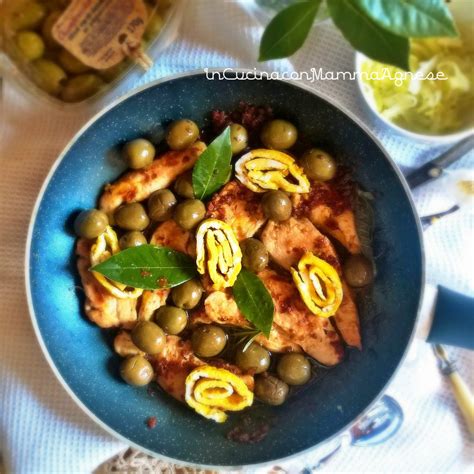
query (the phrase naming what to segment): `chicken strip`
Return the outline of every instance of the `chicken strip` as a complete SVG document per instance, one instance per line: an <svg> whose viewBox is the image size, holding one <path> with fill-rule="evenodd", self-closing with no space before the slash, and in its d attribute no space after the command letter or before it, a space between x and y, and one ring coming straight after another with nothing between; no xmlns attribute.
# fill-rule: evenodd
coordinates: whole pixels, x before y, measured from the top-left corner
<svg viewBox="0 0 474 474"><path fill-rule="evenodd" d="M251 191L237 181L233 180L226 184L223 188L213 195L207 207L207 217L221 220L229 224L234 231L239 241L254 235L265 222L265 218L261 204L261 196Z"/></svg>
<svg viewBox="0 0 474 474"><path fill-rule="evenodd" d="M335 365L343 359L344 349L340 339L330 320L326 318L317 317L311 313L302 300L296 287L288 276L278 274L270 269L266 269L258 275L269 291L275 304L274 324L280 327L288 336L290 340L296 343L309 355L322 364L329 366Z"/></svg>
<svg viewBox="0 0 474 474"><path fill-rule="evenodd" d="M186 378L191 371L197 367L204 365L211 365L226 369L235 374L240 376L250 390L253 390L254 381L253 376L242 374L239 368L233 365L219 359L213 359L205 362L197 357L192 350L190 341L184 341L176 336L167 336L165 346L163 350L160 354L152 356L151 362L155 368L157 382L165 391L178 400L184 402L185 400L185 382Z"/></svg>
<svg viewBox="0 0 474 474"><path fill-rule="evenodd" d="M292 194L292 199L294 211L294 215L301 217L307 217L314 225L340 242L351 254L357 254L361 252L361 246L356 227L355 217L351 200L336 184L332 183L312 182L310 193L304 194Z"/></svg>
<svg viewBox="0 0 474 474"><path fill-rule="evenodd" d="M148 321L153 317L155 311L162 306L166 304L166 301L170 292L170 290L166 288L161 289L149 290L144 290L139 302L138 319Z"/></svg>
<svg viewBox="0 0 474 474"><path fill-rule="evenodd" d="M261 238L272 259L285 269L288 270L297 264L299 260L306 251L310 251L333 266L341 276L342 271L338 257L329 239L320 233L307 218L291 218L284 222L269 221L261 234ZM343 281L343 299L341 305L334 317L337 327L346 343L351 346L361 348L360 327L358 313L352 294L347 286Z"/></svg>
<svg viewBox="0 0 474 474"><path fill-rule="evenodd" d="M157 190L167 188L179 175L192 168L200 155L206 149L206 145L202 142L197 142L185 150L179 151L168 151L158 158L145 168L128 172L113 183L106 186L104 191L100 199L100 209L109 214L115 211L121 204L145 200L152 193Z"/></svg>
<svg viewBox="0 0 474 474"><path fill-rule="evenodd" d="M129 328L134 324L137 319L137 312L136 310L137 300L129 298L123 299L117 298L111 294L100 284L89 270L91 265L90 258L90 251L92 243L84 239L79 239L76 248L76 253L78 257L77 266L81 279L86 298L84 307L87 317L93 322L102 328L121 327Z"/></svg>
<svg viewBox="0 0 474 474"><path fill-rule="evenodd" d="M196 257L196 244L194 235L190 232L183 229L173 220L167 220L158 225L151 238L150 243L155 245L168 247L177 251L185 253L193 257Z"/></svg>
<svg viewBox="0 0 474 474"><path fill-rule="evenodd" d="M234 298L227 292L216 291L207 296L204 303L204 308L200 311L193 313L191 317L191 324L209 324L213 323L245 328L251 327L249 323L239 310ZM289 338L279 326L273 325L268 339L263 335L259 335L255 340L270 351L275 352L301 352L301 348L293 342Z"/></svg>

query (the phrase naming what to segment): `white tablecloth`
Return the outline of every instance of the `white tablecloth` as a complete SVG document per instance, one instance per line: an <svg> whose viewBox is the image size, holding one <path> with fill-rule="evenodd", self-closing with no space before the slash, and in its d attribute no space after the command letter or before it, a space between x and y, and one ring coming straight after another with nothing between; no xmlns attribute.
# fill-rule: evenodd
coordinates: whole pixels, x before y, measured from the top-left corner
<svg viewBox="0 0 474 474"><path fill-rule="evenodd" d="M77 130L94 112L93 108L72 113L62 112L33 100L8 81L4 84L1 123L0 230L0 451L7 469L12 472L38 473L67 472L91 472L95 467L125 446L98 427L73 403L53 375L42 355L33 333L24 296L23 273L24 246L31 210L42 182L55 158ZM397 436L384 445L370 448L351 448L325 466L323 470L347 472L447 472L467 472L474 459L474 448L460 417L448 385L439 375L430 347L418 341L388 391L401 403L407 419ZM263 67L256 62L258 40L262 28L251 15L235 1L195 0L189 3L179 39L162 55L153 68L129 87L134 87L173 73L207 67ZM474 293L472 236L474 218L472 208L445 219L426 232L427 279L469 293ZM353 81L324 81L312 85L361 117L381 140L400 165L409 166L420 165L440 152L441 148L413 142L398 135L381 124L364 106ZM291 60L274 62L264 67L279 70L307 70L313 66L335 71L353 69L353 52L329 23L317 27L306 47ZM415 191L415 198L421 214L448 208L450 201L435 184ZM472 388L473 384L473 357L464 351L454 351L458 358L458 367ZM474 158L472 152L452 168L473 168ZM291 463L291 469L302 468L311 459L300 459Z"/></svg>

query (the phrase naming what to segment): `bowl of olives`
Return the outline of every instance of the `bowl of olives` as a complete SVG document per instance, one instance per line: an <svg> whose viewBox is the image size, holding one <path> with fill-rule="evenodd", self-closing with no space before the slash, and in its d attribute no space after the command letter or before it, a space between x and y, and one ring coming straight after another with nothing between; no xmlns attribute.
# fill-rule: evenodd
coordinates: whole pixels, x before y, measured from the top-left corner
<svg viewBox="0 0 474 474"><path fill-rule="evenodd" d="M357 119L317 93L288 82L269 80L211 81L202 73L191 73L150 84L99 114L61 154L46 180L35 207L29 229L26 260L26 282L29 308L35 332L52 370L78 405L107 431L149 453L191 465L241 468L270 463L325 445L368 409L385 389L403 359L413 333L423 283L423 256L418 222L406 184L390 157ZM362 229L357 200L369 192L374 227ZM234 434L253 425L259 436ZM157 417L155 428L146 427L147 418Z"/></svg>

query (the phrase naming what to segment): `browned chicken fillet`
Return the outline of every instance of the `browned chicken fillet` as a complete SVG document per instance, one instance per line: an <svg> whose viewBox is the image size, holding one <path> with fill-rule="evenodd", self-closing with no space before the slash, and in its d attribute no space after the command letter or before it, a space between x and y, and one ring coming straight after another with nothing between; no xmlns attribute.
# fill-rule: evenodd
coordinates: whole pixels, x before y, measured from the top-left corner
<svg viewBox="0 0 474 474"><path fill-rule="evenodd" d="M140 298L139 302L138 317L139 320L150 320L153 316L155 311L162 306L166 304L166 301L170 291L169 289L157 289L153 290L145 290Z"/></svg>
<svg viewBox="0 0 474 474"><path fill-rule="evenodd" d="M274 325L281 327L291 340L295 342L309 355L324 365L333 366L342 360L344 353L343 345L337 333L329 319L317 317L311 313L302 300L295 285L288 276L280 275L270 269L266 269L258 274L269 291L275 304Z"/></svg>
<svg viewBox="0 0 474 474"><path fill-rule="evenodd" d="M261 204L261 198L259 194L254 193L237 181L232 180L217 192L213 196L207 206L207 217L217 219L228 223L234 231L239 241L254 235L265 222L265 218Z"/></svg>
<svg viewBox="0 0 474 474"><path fill-rule="evenodd" d="M90 320L102 328L121 327L131 328L137 319L137 313L136 309L137 299L119 299L110 294L95 278L92 272L88 271L91 265L90 258L90 251L92 243L84 239L79 239L76 248L76 253L78 257L77 266L81 279L86 298L84 308L86 314Z"/></svg>
<svg viewBox="0 0 474 474"><path fill-rule="evenodd" d="M206 149L206 145L202 142L197 142L190 147L181 151L168 151L158 158L145 168L128 172L113 183L106 186L104 191L100 199L100 209L107 213L111 213L117 209L121 204L142 201L148 198L150 194L157 190L167 188L179 175L192 168L200 155Z"/></svg>
<svg viewBox="0 0 474 474"><path fill-rule="evenodd" d="M191 323L196 324L200 323L207 324L213 323L245 328L251 327L249 323L239 310L237 305L231 294L227 292L215 291L205 298L204 307L201 311L196 312L191 315ZM301 352L301 348L296 343L292 342L289 338L279 326L273 325L269 338L261 335L256 338L256 341L269 350L273 352Z"/></svg>
<svg viewBox="0 0 474 474"><path fill-rule="evenodd" d="M194 235L190 232L183 229L173 220L168 220L158 225L151 238L149 243L160 246L165 246L170 248L187 254L193 257L196 257L196 244Z"/></svg>
<svg viewBox="0 0 474 474"><path fill-rule="evenodd" d="M205 362L194 355L190 341L184 341L176 336L167 336L165 346L163 350L160 354L153 356L151 361L155 369L157 382L164 390L175 398L181 401L185 402L185 382L186 378L191 371L197 367L204 365L211 365L226 369L239 376L252 391L254 382L252 375L243 375L241 371L235 366L219 359L214 359Z"/></svg>
<svg viewBox="0 0 474 474"><path fill-rule="evenodd" d="M361 246L356 227L355 217L351 200L344 194L344 190L339 189L336 185L330 183L312 182L310 192L306 194L293 194L292 198L294 210L294 215L301 217L307 217L314 225L340 242L351 254L357 254L361 252Z"/></svg>
<svg viewBox="0 0 474 474"><path fill-rule="evenodd" d="M306 251L310 251L333 266L341 275L341 266L337 255L329 239L320 233L307 218L292 218L280 223L269 221L261 234L261 238L272 259L287 270L296 265L301 257ZM358 312L352 294L343 281L343 298L340 308L334 317L337 327L346 343L351 346L361 348L361 339Z"/></svg>

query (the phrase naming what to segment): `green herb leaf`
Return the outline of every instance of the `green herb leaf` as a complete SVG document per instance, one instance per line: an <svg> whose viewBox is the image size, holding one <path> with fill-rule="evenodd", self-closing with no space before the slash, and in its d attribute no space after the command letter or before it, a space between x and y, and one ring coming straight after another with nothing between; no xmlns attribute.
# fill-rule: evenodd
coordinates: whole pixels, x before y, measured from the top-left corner
<svg viewBox="0 0 474 474"><path fill-rule="evenodd" d="M149 290L172 287L178 285L195 277L197 273L195 261L185 254L166 247L159 247L152 245L142 245L137 247L128 248L114 255L107 260L94 266L91 270L102 274L112 280L131 287Z"/></svg>
<svg viewBox="0 0 474 474"><path fill-rule="evenodd" d="M290 56L298 50L303 44L310 31L322 0L311 0L292 5L279 12L271 21L266 28L260 44L259 61L266 61L272 59L277 59Z"/></svg>
<svg viewBox="0 0 474 474"><path fill-rule="evenodd" d="M232 153L230 135L230 127L227 127L207 148L200 156L193 169L192 179L194 192L197 199L205 199L220 189L228 180L231 170L231 163Z"/></svg>
<svg viewBox="0 0 474 474"><path fill-rule="evenodd" d="M250 322L267 337L269 336L273 321L274 310L274 306L272 298L262 281L254 274L244 269L242 269L233 287L233 295L237 304L239 309L246 318Z"/></svg>
<svg viewBox="0 0 474 474"><path fill-rule="evenodd" d="M355 0L359 7L376 23L381 27L395 34L406 37L457 36L458 33L455 24L445 0Z"/></svg>
<svg viewBox="0 0 474 474"><path fill-rule="evenodd" d="M341 31L345 37L355 49L363 53L374 60L397 66L405 70L409 69L408 58L409 60L409 39L395 35L374 23L358 5L359 0L327 0L328 7L332 18L335 24Z"/></svg>

